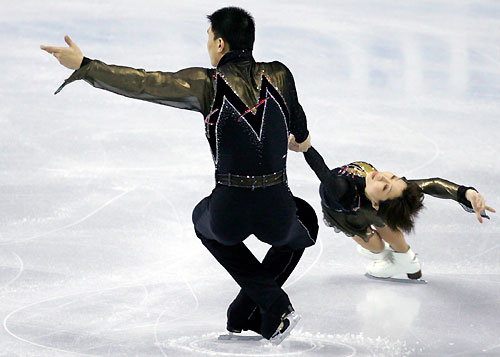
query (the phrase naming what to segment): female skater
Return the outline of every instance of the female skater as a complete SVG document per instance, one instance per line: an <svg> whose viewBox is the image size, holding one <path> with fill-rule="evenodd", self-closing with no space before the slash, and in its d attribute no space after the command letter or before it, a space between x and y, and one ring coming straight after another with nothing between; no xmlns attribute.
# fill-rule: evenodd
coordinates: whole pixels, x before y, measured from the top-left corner
<svg viewBox="0 0 500 357"><path fill-rule="evenodd" d="M402 231L409 233L414 227L414 219L423 206L424 193L440 198L456 200L467 212L475 212L479 222L483 223L483 218L489 218L484 211L496 212L493 208L485 205L485 199L472 187L461 186L440 178L409 180L404 177L398 177L390 172L379 172L371 164L364 162L356 162L330 170L319 153L311 146L309 141L297 144L292 134L289 145L290 150L304 153L305 159L321 181L320 190L321 202L325 224L334 228L336 232L342 232L351 237L359 244L357 251L374 260L367 268L367 273L375 277L388 278L398 274L406 274L411 279L418 279L422 276L420 262L405 240Z"/></svg>

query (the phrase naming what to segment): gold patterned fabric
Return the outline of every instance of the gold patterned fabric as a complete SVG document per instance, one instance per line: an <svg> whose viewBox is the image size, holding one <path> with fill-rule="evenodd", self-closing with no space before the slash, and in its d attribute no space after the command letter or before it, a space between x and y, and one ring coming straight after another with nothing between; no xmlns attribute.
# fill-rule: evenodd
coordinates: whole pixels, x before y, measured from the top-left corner
<svg viewBox="0 0 500 357"><path fill-rule="evenodd" d="M192 110L202 113L205 118L210 116L216 93L216 79L221 77L244 104L249 112L255 113L259 101L262 79L263 75L276 90L281 98L274 98L283 101L287 108L287 119L289 123L289 131L294 134L298 143L302 142L307 138L308 133L305 113L299 103L293 76L286 66L279 62L255 62L250 51L230 51L222 57L217 68L210 68L195 67L183 69L177 72L147 71L124 66L110 65L98 60L91 60L85 57L83 66L74 72L58 89L55 94L59 93L66 85L77 80L83 80L95 87L128 97L152 102L182 109Z"/></svg>
<svg viewBox="0 0 500 357"><path fill-rule="evenodd" d="M212 77L215 73L215 69L209 69L196 67L184 69L177 72L148 72L142 69L136 69L123 66L109 65L97 60L93 60L73 73L58 90L57 93L66 85L76 80L83 79L94 87L132 98L138 99L183 109L198 111L205 115L209 113L210 106L214 93L212 82Z"/></svg>
<svg viewBox="0 0 500 357"><path fill-rule="evenodd" d="M418 184L417 185L421 188L424 193L438 198L445 199L452 199L456 201L459 201L458 193L460 186L452 182L439 178L432 178L428 179L408 180L406 181L411 182Z"/></svg>
<svg viewBox="0 0 500 357"><path fill-rule="evenodd" d="M360 177L365 178L368 173L375 171L377 171L375 167L372 165L368 163L361 161L357 161L346 165L338 170L338 175L347 175L356 176Z"/></svg>

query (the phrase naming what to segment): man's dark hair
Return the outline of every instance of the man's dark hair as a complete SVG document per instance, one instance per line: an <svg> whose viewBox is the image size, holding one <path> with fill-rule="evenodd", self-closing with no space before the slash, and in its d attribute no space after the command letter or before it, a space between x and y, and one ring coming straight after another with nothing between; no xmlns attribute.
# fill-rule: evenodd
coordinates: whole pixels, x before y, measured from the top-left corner
<svg viewBox="0 0 500 357"><path fill-rule="evenodd" d="M255 38L255 26L253 18L247 11L237 7L226 7L218 10L212 14L207 16L208 20L209 20L216 39L221 37L228 44L230 50L252 50Z"/></svg>
<svg viewBox="0 0 500 357"><path fill-rule="evenodd" d="M419 212L423 207L424 194L420 188L416 183L406 181L407 187L403 190L402 195L396 198L379 202L379 207L377 215L392 229L395 230L399 229L409 234L414 229L414 220Z"/></svg>

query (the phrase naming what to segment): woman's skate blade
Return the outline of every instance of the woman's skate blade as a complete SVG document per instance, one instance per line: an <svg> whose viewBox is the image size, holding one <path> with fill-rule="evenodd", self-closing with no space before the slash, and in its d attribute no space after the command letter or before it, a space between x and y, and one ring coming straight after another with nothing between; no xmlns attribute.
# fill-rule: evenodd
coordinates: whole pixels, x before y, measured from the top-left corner
<svg viewBox="0 0 500 357"><path fill-rule="evenodd" d="M388 278L382 277L378 277L368 274L370 273L365 273L365 276L370 279L377 280L392 282L400 283L421 284L427 284L427 281L423 279L416 279L402 278L386 277Z"/></svg>

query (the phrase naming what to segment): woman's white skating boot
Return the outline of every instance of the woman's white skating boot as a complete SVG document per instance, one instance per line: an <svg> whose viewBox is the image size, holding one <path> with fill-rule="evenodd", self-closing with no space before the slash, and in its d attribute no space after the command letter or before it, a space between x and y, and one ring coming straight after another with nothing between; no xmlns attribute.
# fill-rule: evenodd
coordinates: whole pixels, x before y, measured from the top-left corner
<svg viewBox="0 0 500 357"><path fill-rule="evenodd" d="M394 251L383 260L377 260L368 265L367 269L367 273L375 277L382 278L388 278L400 274L407 274L408 278L413 279L418 279L422 276L421 269L421 265L415 253L410 249L405 253L399 253Z"/></svg>
<svg viewBox="0 0 500 357"><path fill-rule="evenodd" d="M357 249L358 253L360 254L364 257L373 260L382 260L388 257L393 251L392 249L388 243L384 241L385 247L383 251L378 253L374 253L358 244Z"/></svg>

